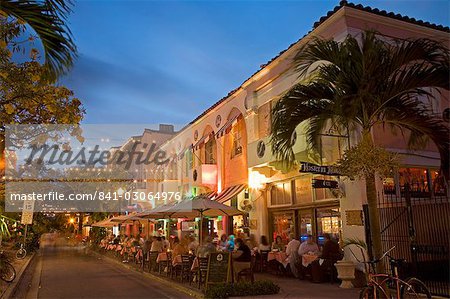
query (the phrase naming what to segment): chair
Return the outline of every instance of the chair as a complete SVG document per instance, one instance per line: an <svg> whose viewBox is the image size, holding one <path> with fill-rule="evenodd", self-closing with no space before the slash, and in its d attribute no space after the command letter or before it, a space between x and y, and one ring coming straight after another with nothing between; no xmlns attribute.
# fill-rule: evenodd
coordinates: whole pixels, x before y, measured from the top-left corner
<svg viewBox="0 0 450 299"><path fill-rule="evenodd" d="M198 268L193 271L196 278L196 281L198 285L199 290L200 289L202 284L204 284L206 281L207 272L208 268L208 257L198 257ZM190 280L190 284L191 282L193 280Z"/></svg>
<svg viewBox="0 0 450 299"><path fill-rule="evenodd" d="M162 269L164 270L167 266L167 272L165 273L169 273L169 265L173 264L172 263L172 254L171 252L167 252L167 260L164 261L160 261L158 264L158 271L160 275L162 271L160 270Z"/></svg>
<svg viewBox="0 0 450 299"><path fill-rule="evenodd" d="M270 251L271 250L261 250L260 253L260 271L263 272L267 271L268 265L268 255Z"/></svg>
<svg viewBox="0 0 450 299"><path fill-rule="evenodd" d="M179 271L181 278L181 282L184 282L185 278L188 282L190 280L191 276L191 270L193 259L190 255L181 255L182 262L181 265L180 265L176 267Z"/></svg>
<svg viewBox="0 0 450 299"><path fill-rule="evenodd" d="M149 272L153 271L157 271L158 266L157 259L159 252L157 251L150 251L148 255L149 268Z"/></svg>
<svg viewBox="0 0 450 299"><path fill-rule="evenodd" d="M238 274L237 277L239 282L242 278L250 278L250 280L253 284L254 282L254 270L256 262L256 258L257 257L253 256L251 258L250 268L241 270Z"/></svg>

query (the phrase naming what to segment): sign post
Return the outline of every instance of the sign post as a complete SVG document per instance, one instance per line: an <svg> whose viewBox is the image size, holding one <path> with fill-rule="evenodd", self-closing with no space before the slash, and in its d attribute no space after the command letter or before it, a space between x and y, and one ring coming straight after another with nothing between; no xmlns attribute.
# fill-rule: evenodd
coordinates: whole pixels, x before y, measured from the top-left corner
<svg viewBox="0 0 450 299"><path fill-rule="evenodd" d="M32 224L33 218L34 205L34 201L30 200L32 201L25 200L23 206L21 221L21 224L25 224L24 239L24 245L26 244L27 232L29 223L30 224Z"/></svg>

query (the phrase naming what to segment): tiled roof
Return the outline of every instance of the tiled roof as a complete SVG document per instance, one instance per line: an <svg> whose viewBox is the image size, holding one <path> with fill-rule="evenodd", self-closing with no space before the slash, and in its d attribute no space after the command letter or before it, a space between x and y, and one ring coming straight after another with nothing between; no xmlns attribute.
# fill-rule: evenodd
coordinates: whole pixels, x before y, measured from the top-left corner
<svg viewBox="0 0 450 299"><path fill-rule="evenodd" d="M326 16L321 17L319 21L314 24L314 29L327 19L338 10L342 7L347 6L345 7L350 7L356 9L383 16L418 25L445 32L450 33L450 29L449 27L420 20L399 14L396 14L392 12L388 12L384 10L380 10L376 8L372 8L368 6L364 6L360 4L356 4L348 2L344 0L340 2L339 6L336 6L333 10L328 12Z"/></svg>
<svg viewBox="0 0 450 299"><path fill-rule="evenodd" d="M376 8L372 8L368 6L364 6L360 4L356 4L342 0L332 11L328 11L326 15L321 17L318 21L313 24L313 28L301 38L293 43L286 49L282 51L277 55L271 59L266 63L261 65L259 70L258 70L249 77L243 83L247 81L272 62L284 53L301 40L329 18L340 9L343 7L348 7L367 12L391 18L429 28L450 33L450 28L447 26L440 25L427 22L406 16L402 16L401 14L396 14L392 12L388 12L384 10L380 10ZM190 125L194 123L235 93L239 90L241 86L231 91L226 95L198 116L188 124L179 131L180 132Z"/></svg>

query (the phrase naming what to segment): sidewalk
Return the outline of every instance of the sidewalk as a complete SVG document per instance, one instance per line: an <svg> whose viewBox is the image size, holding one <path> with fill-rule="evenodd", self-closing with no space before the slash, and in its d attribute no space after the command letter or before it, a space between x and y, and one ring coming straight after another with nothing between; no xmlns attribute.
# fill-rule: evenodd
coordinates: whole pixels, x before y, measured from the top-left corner
<svg viewBox="0 0 450 299"><path fill-rule="evenodd" d="M16 273L16 277L14 281L10 283L0 280L0 297L1 299L5 298L9 298L14 292L16 287L18 286L23 274L35 255L35 253L28 254L23 260L19 260L15 258L15 251L5 250L5 251L10 258L11 263L15 269Z"/></svg>
<svg viewBox="0 0 450 299"><path fill-rule="evenodd" d="M279 294L275 295L259 296L259 298L295 298L309 299L311 298L318 299L349 298L347 299L355 298L359 298L359 289L345 289L339 288L339 283L330 284L332 283L313 283L307 280L301 280L290 277L278 276L265 273L255 273L255 279L260 280L270 280L279 285L281 289ZM255 298L253 297L241 297L244 298Z"/></svg>
<svg viewBox="0 0 450 299"><path fill-rule="evenodd" d="M290 277L280 276L264 273L255 273L255 280L269 280L279 285L281 289L279 294L275 295L270 295L251 297L238 297L246 299L255 298L292 298L313 299L354 298L359 298L359 289L345 289L339 288L339 283L322 283L318 284L305 280L301 280ZM163 283L169 284L172 287L180 288L180 290L192 296L199 298L203 295L199 290L194 287L187 284L182 284L178 282L157 274L152 274L145 272L143 274L159 280ZM138 265L131 263L122 263L108 254L102 254L94 251L90 251L99 256L120 264L130 269L141 271Z"/></svg>

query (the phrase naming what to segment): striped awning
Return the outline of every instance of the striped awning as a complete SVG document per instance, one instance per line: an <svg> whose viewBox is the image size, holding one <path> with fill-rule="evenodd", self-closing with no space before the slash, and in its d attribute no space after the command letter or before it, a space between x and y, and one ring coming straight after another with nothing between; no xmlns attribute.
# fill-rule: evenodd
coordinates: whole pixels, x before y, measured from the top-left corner
<svg viewBox="0 0 450 299"><path fill-rule="evenodd" d="M234 123L238 121L239 117L243 117L242 116L241 114L238 114L228 120L224 125L224 126L221 127L215 135L217 139L218 138L222 137L233 124Z"/></svg>
<svg viewBox="0 0 450 299"><path fill-rule="evenodd" d="M211 132L211 133L200 138L192 147L196 150L198 150L202 144L208 142L210 138L214 138L215 135L214 132Z"/></svg>
<svg viewBox="0 0 450 299"><path fill-rule="evenodd" d="M230 200L235 196L241 192L246 188L246 184L240 184L230 187L229 187L224 190L219 194L216 196L214 200L220 203L224 203Z"/></svg>

